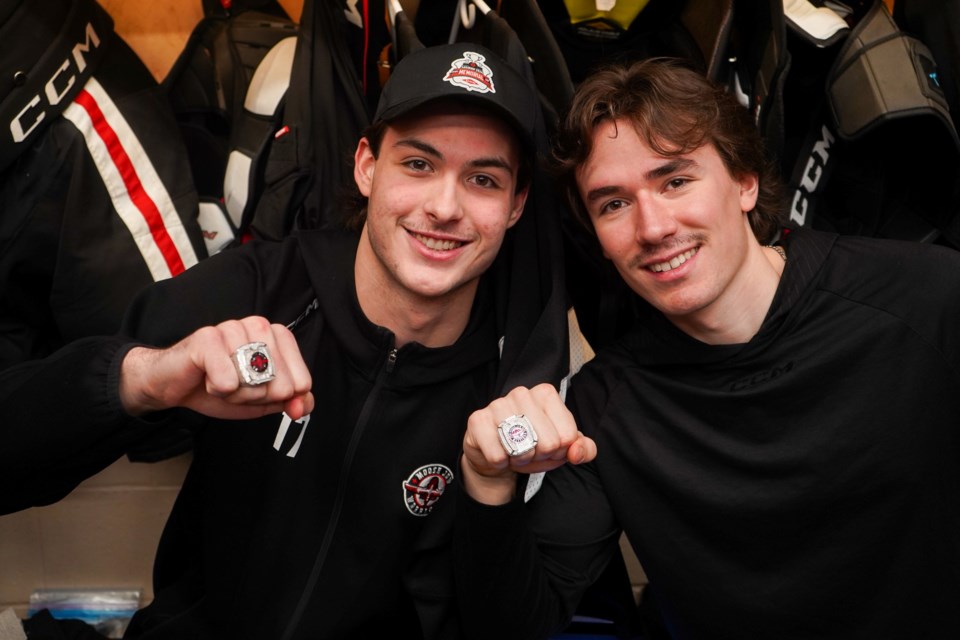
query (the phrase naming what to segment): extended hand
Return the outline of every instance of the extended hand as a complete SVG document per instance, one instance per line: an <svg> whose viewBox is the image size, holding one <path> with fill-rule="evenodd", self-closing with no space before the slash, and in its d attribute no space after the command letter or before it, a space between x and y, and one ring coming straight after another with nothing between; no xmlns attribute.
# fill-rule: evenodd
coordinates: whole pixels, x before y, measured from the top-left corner
<svg viewBox="0 0 960 640"><path fill-rule="evenodd" d="M238 320L227 321L215 326L202 328L167 349L134 348L126 356L121 366L120 395L124 407L132 416L174 407L186 407L213 418L244 419L284 411L293 419L298 419L313 410L312 380L292 333L282 325L269 323L265 318L253 316ZM253 386L243 385L233 360L234 351L243 344L264 342L275 377L268 382Z"/></svg>
<svg viewBox="0 0 960 640"><path fill-rule="evenodd" d="M535 473L554 469L566 463L579 464L595 459L597 450L594 441L580 433L573 417L552 385L542 384L530 389L519 386L503 397L495 400L485 408L474 412L469 419L464 441L461 468L467 492L476 500L489 504L501 504L510 500L515 490L517 473ZM499 425L509 417L523 415L535 431L537 442L535 447L519 455L509 455L498 430ZM518 438L524 435L521 428Z"/></svg>

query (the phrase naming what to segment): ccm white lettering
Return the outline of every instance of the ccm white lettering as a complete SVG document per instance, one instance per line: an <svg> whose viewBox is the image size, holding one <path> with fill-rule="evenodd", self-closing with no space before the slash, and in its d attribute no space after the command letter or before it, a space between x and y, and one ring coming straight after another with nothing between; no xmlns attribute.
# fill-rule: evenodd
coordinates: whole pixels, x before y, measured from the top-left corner
<svg viewBox="0 0 960 640"><path fill-rule="evenodd" d="M815 145L807 162L801 179L801 183L794 196L790 212L790 219L799 225L804 226L809 206L808 196L813 194L816 190L829 160L830 148L835 139L825 124L821 130L821 138Z"/></svg>
<svg viewBox="0 0 960 640"><path fill-rule="evenodd" d="M57 106L77 81L77 76L87 68L86 55L95 47L100 47L100 40L91 23L88 23L85 30L85 40L76 44L71 53L52 75L44 85L43 97L45 101L44 106L37 110L41 102L41 94L34 95L9 125L14 142L22 142L46 117L46 106ZM27 118L33 116L32 122Z"/></svg>
<svg viewBox="0 0 960 640"><path fill-rule="evenodd" d="M357 7L359 0L346 0L346 8L344 12L347 20L359 28L363 29L363 22L362 17Z"/></svg>

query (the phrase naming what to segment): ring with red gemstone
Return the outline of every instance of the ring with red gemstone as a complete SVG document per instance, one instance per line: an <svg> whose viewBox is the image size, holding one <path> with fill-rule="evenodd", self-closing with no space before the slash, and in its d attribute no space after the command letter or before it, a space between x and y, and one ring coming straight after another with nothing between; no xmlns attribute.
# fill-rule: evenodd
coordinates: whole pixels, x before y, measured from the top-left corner
<svg viewBox="0 0 960 640"><path fill-rule="evenodd" d="M243 345L235 350L233 360L242 384L248 386L254 386L266 383L275 378L272 361L266 344L262 342L252 342Z"/></svg>

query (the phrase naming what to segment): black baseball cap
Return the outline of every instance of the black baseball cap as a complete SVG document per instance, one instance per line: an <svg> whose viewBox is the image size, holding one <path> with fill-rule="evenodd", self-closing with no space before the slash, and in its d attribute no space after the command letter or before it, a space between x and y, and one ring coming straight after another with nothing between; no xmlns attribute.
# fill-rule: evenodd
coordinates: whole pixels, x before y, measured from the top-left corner
<svg viewBox="0 0 960 640"><path fill-rule="evenodd" d="M427 47L416 50L403 57L394 69L382 92L373 122L394 120L429 102L444 98L454 98L487 107L505 118L517 131L524 146L533 150L534 133L540 108L538 99L531 86L512 66L486 47L471 43L457 43Z"/></svg>

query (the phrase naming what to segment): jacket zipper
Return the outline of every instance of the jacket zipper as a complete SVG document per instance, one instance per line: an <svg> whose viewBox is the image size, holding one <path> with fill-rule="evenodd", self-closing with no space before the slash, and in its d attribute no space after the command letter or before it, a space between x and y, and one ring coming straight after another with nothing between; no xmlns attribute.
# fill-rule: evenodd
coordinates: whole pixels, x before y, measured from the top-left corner
<svg viewBox="0 0 960 640"><path fill-rule="evenodd" d="M309 577L296 607L282 637L283 640L289 640L294 635L318 581L338 525L346 493L346 481L361 437L369 420L370 414L384 382L394 369L396 365L398 350L395 346L388 351L386 358L377 375L374 385L366 399L356 424L341 467L333 509L329 523Z"/></svg>

